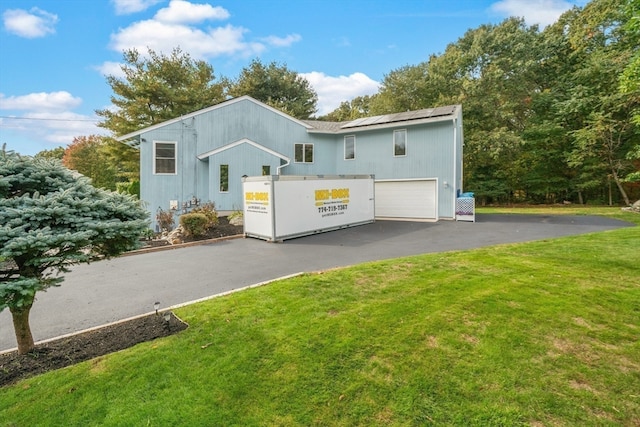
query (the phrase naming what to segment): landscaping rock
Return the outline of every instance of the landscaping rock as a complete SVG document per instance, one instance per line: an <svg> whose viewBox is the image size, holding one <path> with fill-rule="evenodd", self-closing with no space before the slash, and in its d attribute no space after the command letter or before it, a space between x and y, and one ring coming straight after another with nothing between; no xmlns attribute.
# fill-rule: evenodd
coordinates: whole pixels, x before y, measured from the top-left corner
<svg viewBox="0 0 640 427"><path fill-rule="evenodd" d="M624 211L632 212L639 213L640 213L640 200L637 200L631 207L627 207L621 209Z"/></svg>
<svg viewBox="0 0 640 427"><path fill-rule="evenodd" d="M229 224L236 226L243 226L243 216L241 215L235 215L237 216L232 216L229 220Z"/></svg>
<svg viewBox="0 0 640 427"><path fill-rule="evenodd" d="M184 230L181 225L177 227L177 228L168 233L168 234L165 238L165 239L169 244L173 245L183 243L184 239Z"/></svg>

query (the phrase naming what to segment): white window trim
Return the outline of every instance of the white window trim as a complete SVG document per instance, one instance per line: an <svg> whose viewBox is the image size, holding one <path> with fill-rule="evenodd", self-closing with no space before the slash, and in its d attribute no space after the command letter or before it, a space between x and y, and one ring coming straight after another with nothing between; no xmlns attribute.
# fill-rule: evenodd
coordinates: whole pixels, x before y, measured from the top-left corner
<svg viewBox="0 0 640 427"><path fill-rule="evenodd" d="M224 163L226 164L219 164L218 170L219 186L218 184L219 193L224 194L226 194L230 192L229 171L230 168L228 163ZM225 191L221 189L222 183L222 166L227 166L227 190Z"/></svg>
<svg viewBox="0 0 640 427"><path fill-rule="evenodd" d="M313 164L315 161L315 150L314 143L294 143L294 163L301 164ZM302 147L303 161L298 161L296 160L295 149L297 145L302 145ZM312 148L313 157L313 161L309 162L305 161L306 155L306 151L305 149L309 144Z"/></svg>
<svg viewBox="0 0 640 427"><path fill-rule="evenodd" d="M159 175L170 176L178 174L178 156L177 141L159 141L161 140L155 141L154 139L153 144L153 156L152 160L153 164L153 175ZM156 161L157 159L156 154L156 150L157 144L172 144L174 147L174 155L175 167L173 173L165 173L156 171Z"/></svg>
<svg viewBox="0 0 640 427"><path fill-rule="evenodd" d="M343 157L345 161L352 161L356 159L356 136L354 135L345 135L344 139L343 150ZM346 157L347 153L347 148L346 146L347 142L347 138L353 138L353 158L348 158Z"/></svg>
<svg viewBox="0 0 640 427"><path fill-rule="evenodd" d="M408 134L407 129L398 129L393 131L393 143L392 148L393 156L396 157L406 157L408 152ZM396 133L399 132L404 132L405 136L404 146L405 150L404 154L396 154L396 149L395 151L396 143Z"/></svg>

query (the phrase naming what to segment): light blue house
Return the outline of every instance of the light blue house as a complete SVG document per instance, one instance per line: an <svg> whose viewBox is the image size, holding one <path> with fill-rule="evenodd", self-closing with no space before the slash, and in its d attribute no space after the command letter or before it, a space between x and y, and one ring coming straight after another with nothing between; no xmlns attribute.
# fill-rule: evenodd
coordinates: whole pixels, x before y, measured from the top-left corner
<svg viewBox="0 0 640 427"><path fill-rule="evenodd" d="M318 175L375 174L375 209L377 218L419 219L424 220L454 219L456 214L456 195L462 191L462 160L463 138L461 105L456 105L364 118L346 122L327 122L296 119L248 96L243 96L122 136L117 139L140 150L141 199L146 203L153 219L158 208L182 210L191 200L213 201L219 211L243 210L242 177L261 175Z"/></svg>

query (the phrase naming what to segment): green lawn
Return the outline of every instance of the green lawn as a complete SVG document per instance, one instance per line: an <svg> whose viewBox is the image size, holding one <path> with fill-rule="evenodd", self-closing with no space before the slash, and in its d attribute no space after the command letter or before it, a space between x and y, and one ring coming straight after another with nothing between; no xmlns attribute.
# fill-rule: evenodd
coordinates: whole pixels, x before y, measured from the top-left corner
<svg viewBox="0 0 640 427"><path fill-rule="evenodd" d="M640 426L640 226L579 236L404 258L297 277L179 309L176 313L191 325L183 333L21 382L0 390L0 426L272 426L414 426L427 425ZM610 209L603 213L640 224L640 215Z"/></svg>

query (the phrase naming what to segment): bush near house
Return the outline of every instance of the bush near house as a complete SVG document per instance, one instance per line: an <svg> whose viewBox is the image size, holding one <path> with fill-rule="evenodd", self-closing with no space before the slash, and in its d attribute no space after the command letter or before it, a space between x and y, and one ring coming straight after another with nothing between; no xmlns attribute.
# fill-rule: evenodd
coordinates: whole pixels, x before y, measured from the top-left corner
<svg viewBox="0 0 640 427"><path fill-rule="evenodd" d="M187 236L198 237L204 235L208 228L209 218L205 214L199 213L188 213L180 216L180 224L184 230L184 231Z"/></svg>
<svg viewBox="0 0 640 427"><path fill-rule="evenodd" d="M172 230L175 223L174 214L172 210L165 211L159 207L156 213L156 220L158 224L160 231L164 231L168 232Z"/></svg>
<svg viewBox="0 0 640 427"><path fill-rule="evenodd" d="M204 215L207 219L207 224L206 228L208 229L218 225L218 215L215 209L215 202L208 202L201 205L191 209L191 213L196 213Z"/></svg>

